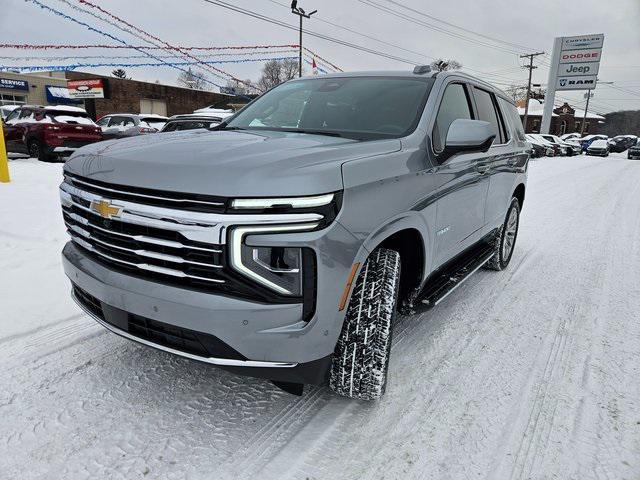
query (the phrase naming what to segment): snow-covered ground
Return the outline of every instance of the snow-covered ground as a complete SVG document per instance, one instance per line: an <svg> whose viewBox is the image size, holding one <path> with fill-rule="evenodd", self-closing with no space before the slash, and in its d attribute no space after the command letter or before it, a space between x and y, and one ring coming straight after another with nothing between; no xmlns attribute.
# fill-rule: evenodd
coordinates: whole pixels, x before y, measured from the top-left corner
<svg viewBox="0 0 640 480"><path fill-rule="evenodd" d="M640 162L613 155L606 159L582 157L532 161L518 244L510 267L504 272L481 271L434 309L423 315L401 318L395 330L389 384L383 401L364 403L333 397L327 388L311 388L301 397L289 396L267 382L239 376L140 346L110 334L80 313L68 298L69 286L60 268L59 253L65 239L56 198L61 166L17 159L10 162L13 183L0 187L0 479L101 479L105 478L274 479L639 479L640 471Z"/></svg>

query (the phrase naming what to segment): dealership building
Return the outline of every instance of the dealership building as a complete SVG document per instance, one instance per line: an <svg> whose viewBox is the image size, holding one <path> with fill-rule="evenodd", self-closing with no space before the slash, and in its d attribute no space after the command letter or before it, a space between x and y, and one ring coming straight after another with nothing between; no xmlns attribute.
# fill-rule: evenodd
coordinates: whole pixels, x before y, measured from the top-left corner
<svg viewBox="0 0 640 480"><path fill-rule="evenodd" d="M0 105L30 104L35 105L74 105L84 107L92 118L96 119L110 113L131 113L156 114L169 116L180 114L191 113L195 110L207 106L214 106L218 109L247 103L249 99L232 95L139 81L98 75L90 73L69 71L65 72L41 72L34 74L20 74L0 71Z"/></svg>
<svg viewBox="0 0 640 480"><path fill-rule="evenodd" d="M67 82L64 72L46 72L35 74L18 74L10 72L0 72L0 105L21 105L25 104L42 105L58 105L62 104L69 105L82 105L82 101L74 100L70 99L67 90Z"/></svg>

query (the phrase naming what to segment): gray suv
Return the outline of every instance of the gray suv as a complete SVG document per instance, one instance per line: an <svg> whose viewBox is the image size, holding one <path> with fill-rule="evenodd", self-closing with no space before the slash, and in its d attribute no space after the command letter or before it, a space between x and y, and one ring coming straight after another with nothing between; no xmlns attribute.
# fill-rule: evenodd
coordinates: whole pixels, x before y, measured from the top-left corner
<svg viewBox="0 0 640 480"><path fill-rule="evenodd" d="M215 128L107 141L77 150L65 165L60 192L63 214L71 239L62 252L65 272L72 282L72 294L79 306L107 329L142 344L240 373L269 379L289 392L301 394L303 385L327 383L341 396L372 400L384 393L395 312L410 313L435 306L480 267L503 270L512 258L525 193L529 148L513 101L490 84L458 72L433 73L423 66L411 72L344 73L292 80L273 89Z"/></svg>

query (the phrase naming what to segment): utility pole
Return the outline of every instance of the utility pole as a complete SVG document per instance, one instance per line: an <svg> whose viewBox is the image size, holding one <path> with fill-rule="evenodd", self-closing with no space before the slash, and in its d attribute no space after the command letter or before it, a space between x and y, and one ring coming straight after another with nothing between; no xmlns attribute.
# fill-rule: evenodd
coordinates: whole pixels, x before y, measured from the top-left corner
<svg viewBox="0 0 640 480"><path fill-rule="evenodd" d="M581 138L584 134L585 125L588 111L590 98L594 96L594 92L591 90L587 90L587 92L583 95L586 99L586 103L582 122L581 125L580 134ZM610 85L614 83L615 82L602 82L596 79L596 85L599 84L606 84Z"/></svg>
<svg viewBox="0 0 640 480"><path fill-rule="evenodd" d="M522 67L529 70L526 99L525 112L523 122L523 127L526 133L527 126L529 105L529 101L531 96L532 71L537 67L533 65L533 61L535 56L543 55L546 52L539 52L530 54L520 55L520 58L529 58L529 64Z"/></svg>
<svg viewBox="0 0 640 480"><path fill-rule="evenodd" d="M299 77L302 77L302 68L303 48L302 44L303 32L303 18L309 19L313 14L317 13L317 9L307 14L303 9L297 6L297 0L292 0L291 7L292 13L299 16Z"/></svg>
<svg viewBox="0 0 640 480"><path fill-rule="evenodd" d="M585 124L586 121L590 98L595 94L590 90L588 90L584 95L586 98L586 103L583 118L581 125L580 134L581 138L584 134Z"/></svg>

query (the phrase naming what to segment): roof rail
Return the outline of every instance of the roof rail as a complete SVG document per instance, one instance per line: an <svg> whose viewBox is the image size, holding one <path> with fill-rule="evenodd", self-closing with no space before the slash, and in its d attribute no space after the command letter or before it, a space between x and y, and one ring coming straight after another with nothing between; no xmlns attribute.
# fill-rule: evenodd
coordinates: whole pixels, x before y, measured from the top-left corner
<svg viewBox="0 0 640 480"><path fill-rule="evenodd" d="M423 74L430 73L431 71L431 67L428 65L419 65L414 67L413 72L415 74Z"/></svg>

